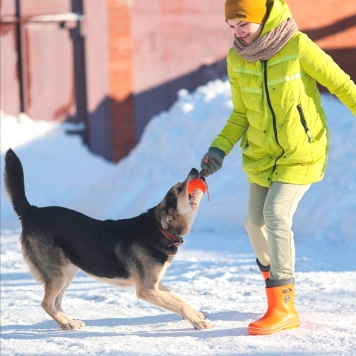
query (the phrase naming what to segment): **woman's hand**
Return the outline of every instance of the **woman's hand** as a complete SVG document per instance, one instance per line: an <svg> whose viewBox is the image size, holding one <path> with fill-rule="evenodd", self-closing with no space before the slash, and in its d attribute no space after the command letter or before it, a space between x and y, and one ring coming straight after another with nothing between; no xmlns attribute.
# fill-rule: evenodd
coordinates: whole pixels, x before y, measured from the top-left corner
<svg viewBox="0 0 356 356"><path fill-rule="evenodd" d="M217 171L221 169L225 155L225 153L221 150L217 148L213 147L210 147L208 151L203 157L201 161L202 175L206 177L213 174Z"/></svg>

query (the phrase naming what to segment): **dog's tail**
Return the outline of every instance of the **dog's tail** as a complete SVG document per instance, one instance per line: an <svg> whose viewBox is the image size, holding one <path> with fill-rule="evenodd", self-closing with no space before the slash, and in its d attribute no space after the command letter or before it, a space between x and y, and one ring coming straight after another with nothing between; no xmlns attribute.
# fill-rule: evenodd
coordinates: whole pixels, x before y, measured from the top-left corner
<svg viewBox="0 0 356 356"><path fill-rule="evenodd" d="M4 175L5 191L16 213L20 219L24 216L31 206L28 201L25 194L25 189L23 169L20 160L11 148L6 152L5 161L5 170Z"/></svg>

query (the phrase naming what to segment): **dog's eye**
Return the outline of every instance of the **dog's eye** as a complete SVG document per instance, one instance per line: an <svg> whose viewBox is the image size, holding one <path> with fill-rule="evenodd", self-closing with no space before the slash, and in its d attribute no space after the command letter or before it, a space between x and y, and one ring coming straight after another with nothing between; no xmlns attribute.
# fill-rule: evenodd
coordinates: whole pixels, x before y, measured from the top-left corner
<svg viewBox="0 0 356 356"><path fill-rule="evenodd" d="M177 190L178 192L179 195L183 190L182 184L181 186L179 186Z"/></svg>

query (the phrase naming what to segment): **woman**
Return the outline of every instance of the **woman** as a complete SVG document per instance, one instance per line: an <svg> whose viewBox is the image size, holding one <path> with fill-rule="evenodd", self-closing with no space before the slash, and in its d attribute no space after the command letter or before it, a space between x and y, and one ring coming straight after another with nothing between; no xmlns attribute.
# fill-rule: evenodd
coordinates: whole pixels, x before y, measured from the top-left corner
<svg viewBox="0 0 356 356"><path fill-rule="evenodd" d="M328 144L328 127L317 85L317 81L334 94L356 115L356 86L347 74L342 71L335 62L304 34L299 32L287 4L282 0L227 0L225 4L225 19L234 34L234 43L227 56L227 68L232 92L233 110L224 127L213 142L201 162L203 176L211 175L222 167L223 159L241 138L243 168L250 182L248 208L245 227L257 258L256 261L265 279L268 310L262 318L249 324L248 331L251 335L268 334L299 326L298 315L294 307L294 275L295 255L292 222L298 204L312 183L319 181L323 178L327 162Z"/></svg>

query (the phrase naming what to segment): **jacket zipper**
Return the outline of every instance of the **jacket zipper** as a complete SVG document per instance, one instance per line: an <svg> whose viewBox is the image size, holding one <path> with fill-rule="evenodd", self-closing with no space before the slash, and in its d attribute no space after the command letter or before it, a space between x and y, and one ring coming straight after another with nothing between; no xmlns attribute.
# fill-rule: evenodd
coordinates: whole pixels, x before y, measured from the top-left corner
<svg viewBox="0 0 356 356"><path fill-rule="evenodd" d="M307 134L308 138L308 141L310 144L311 140L311 134L306 122L306 121L301 104L299 104L297 105L297 109L298 111L300 116L300 120L306 134Z"/></svg>
<svg viewBox="0 0 356 356"><path fill-rule="evenodd" d="M280 144L278 138L277 123L276 116L271 103L268 89L267 78L268 80L267 73L267 60L262 60L263 65L264 69L264 83L267 100L268 106L270 110L272 115L272 119L274 135L276 143L282 150L282 151L281 155L277 157L274 163L273 171L276 169L277 161L283 156L285 152L283 148Z"/></svg>

